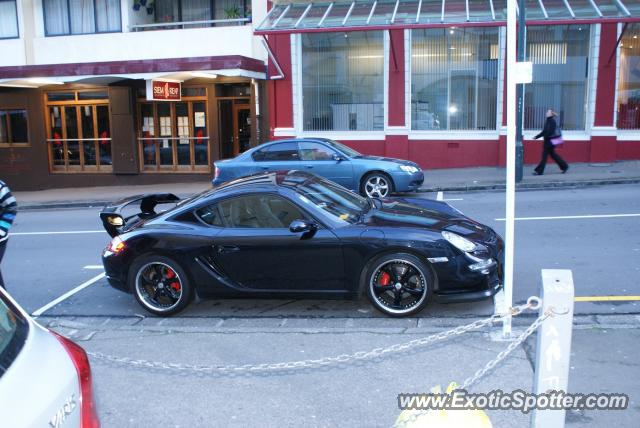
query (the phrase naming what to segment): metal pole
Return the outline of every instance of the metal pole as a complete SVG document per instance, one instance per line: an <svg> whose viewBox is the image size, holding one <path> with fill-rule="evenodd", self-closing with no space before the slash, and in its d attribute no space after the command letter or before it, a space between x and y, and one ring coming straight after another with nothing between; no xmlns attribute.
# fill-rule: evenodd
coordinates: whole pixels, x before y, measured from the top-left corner
<svg viewBox="0 0 640 428"><path fill-rule="evenodd" d="M542 304L539 314L551 313L550 317L543 322L537 334L537 341L533 393L538 395L553 390L560 394L567 392L570 360L574 298L574 287L571 270L554 270L542 269L542 288L541 292ZM565 410L541 410L533 409L531 424L531 428L561 428L565 426Z"/></svg>
<svg viewBox="0 0 640 428"><path fill-rule="evenodd" d="M513 297L514 239L515 193L516 112L515 79L514 73L516 66L516 0L507 0L507 65L506 69L507 85L507 125L506 154L506 194L505 237L504 304L506 308L511 308ZM511 333L511 316L506 316L503 322L503 338L509 338Z"/></svg>
<svg viewBox="0 0 640 428"><path fill-rule="evenodd" d="M521 182L523 178L524 150L523 143L523 125L524 103L524 84L517 84L517 99L516 135L516 182ZM519 0L518 38L517 39L517 61L522 63L525 59L526 33L526 23L525 0Z"/></svg>

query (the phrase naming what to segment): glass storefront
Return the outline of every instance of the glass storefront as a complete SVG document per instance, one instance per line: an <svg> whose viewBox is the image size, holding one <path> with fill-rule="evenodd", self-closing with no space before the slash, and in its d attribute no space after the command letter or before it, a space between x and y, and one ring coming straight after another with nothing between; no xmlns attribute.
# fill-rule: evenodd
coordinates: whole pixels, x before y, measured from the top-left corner
<svg viewBox="0 0 640 428"><path fill-rule="evenodd" d="M496 125L499 40L499 28L458 28L442 28L411 30L411 129L416 130L496 130Z"/></svg>
<svg viewBox="0 0 640 428"><path fill-rule="evenodd" d="M617 93L617 129L640 130L640 24L628 24L619 45L620 52L619 73Z"/></svg>
<svg viewBox="0 0 640 428"><path fill-rule="evenodd" d="M183 88L182 100L174 102L149 102L142 99L138 100L138 143L142 170L149 172L176 171L209 171L209 138L206 88Z"/></svg>
<svg viewBox="0 0 640 428"><path fill-rule="evenodd" d="M112 172L111 135L109 117L109 107L108 94L106 90L51 92L46 94L45 102L47 126L47 142L49 150L50 170L57 172Z"/></svg>
<svg viewBox="0 0 640 428"><path fill-rule="evenodd" d="M559 125L565 130L584 130L586 121L589 55L590 25L555 25L551 26L527 26L527 60L533 62L533 83L525 85L524 129L541 129L545 121L545 112L549 109L555 110L559 116Z"/></svg>
<svg viewBox="0 0 640 428"><path fill-rule="evenodd" d="M304 131L365 131L382 130L384 126L384 44L382 31L364 31L345 33L305 33L301 35L302 51L302 77L303 127Z"/></svg>

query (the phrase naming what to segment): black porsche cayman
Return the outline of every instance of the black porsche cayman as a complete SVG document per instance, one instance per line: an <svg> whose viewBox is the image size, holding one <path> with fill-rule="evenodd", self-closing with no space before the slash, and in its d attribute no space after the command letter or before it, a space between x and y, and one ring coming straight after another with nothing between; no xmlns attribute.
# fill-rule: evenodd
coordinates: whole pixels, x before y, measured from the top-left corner
<svg viewBox="0 0 640 428"><path fill-rule="evenodd" d="M315 175L297 171L267 173L243 178L183 200L171 194L140 195L117 202L105 208L100 215L106 229L113 238L102 255L108 282L117 289L131 293L147 311L164 316L177 313L188 305L196 293L202 297L332 297L357 298L366 293L374 306L388 315L403 316L420 311L433 298L443 301L475 300L492 296L501 286L503 240L490 228L472 220L444 202L413 198L367 199ZM134 215L124 216L124 206L140 203ZM174 202L174 207L157 214L156 205Z"/></svg>

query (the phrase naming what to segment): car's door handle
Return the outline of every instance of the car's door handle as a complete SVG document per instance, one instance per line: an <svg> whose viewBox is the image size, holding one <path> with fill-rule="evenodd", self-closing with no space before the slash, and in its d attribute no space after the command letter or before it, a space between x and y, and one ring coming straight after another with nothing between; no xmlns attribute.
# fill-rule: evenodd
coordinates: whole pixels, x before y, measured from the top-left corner
<svg viewBox="0 0 640 428"><path fill-rule="evenodd" d="M267 170L270 168L267 166L261 166L260 168L263 170Z"/></svg>
<svg viewBox="0 0 640 428"><path fill-rule="evenodd" d="M221 245L217 247L218 254L219 253L223 253L236 252L240 250L241 249L237 246L229 245Z"/></svg>
<svg viewBox="0 0 640 428"><path fill-rule="evenodd" d="M305 168L309 169L313 169L313 165L305 165Z"/></svg>

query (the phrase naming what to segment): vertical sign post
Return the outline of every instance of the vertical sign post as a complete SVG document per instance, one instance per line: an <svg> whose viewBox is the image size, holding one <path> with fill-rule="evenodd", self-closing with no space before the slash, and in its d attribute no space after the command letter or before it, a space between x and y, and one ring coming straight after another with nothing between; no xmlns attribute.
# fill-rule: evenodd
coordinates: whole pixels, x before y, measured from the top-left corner
<svg viewBox="0 0 640 428"><path fill-rule="evenodd" d="M574 288L571 270L560 270L542 269L542 288L541 293L542 305L539 310L541 315L550 310L552 315L543 322L537 334L537 341L533 393L540 394L551 390L567 392L570 361L574 297ZM531 428L563 428L565 421L565 410L539 410L535 409L532 414Z"/></svg>
<svg viewBox="0 0 640 428"><path fill-rule="evenodd" d="M507 0L507 64L506 68L507 86L507 101L506 105L507 113L506 166L506 181L505 250L504 273L504 304L507 309L512 306L513 292L514 248L514 226L515 204L515 177L516 113L515 109L516 105L515 80L516 50L516 0ZM503 338L509 338L511 333L511 316L506 316L503 322Z"/></svg>

